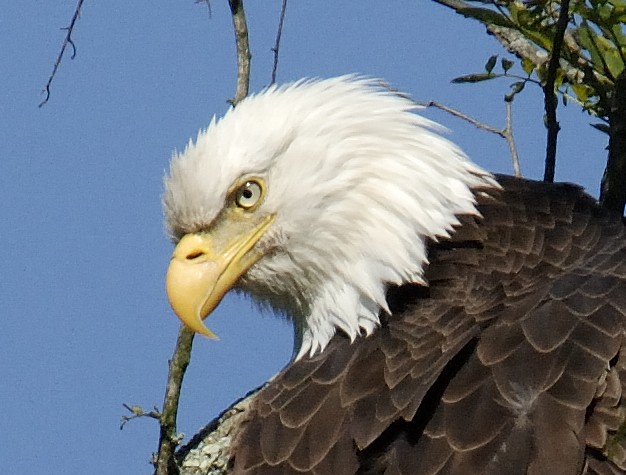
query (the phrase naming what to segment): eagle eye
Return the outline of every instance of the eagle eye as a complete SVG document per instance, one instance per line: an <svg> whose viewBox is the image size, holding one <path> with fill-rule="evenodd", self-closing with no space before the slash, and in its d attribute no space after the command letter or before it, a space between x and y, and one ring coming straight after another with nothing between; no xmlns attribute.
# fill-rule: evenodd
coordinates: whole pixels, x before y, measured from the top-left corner
<svg viewBox="0 0 626 475"><path fill-rule="evenodd" d="M237 189L235 196L235 203L240 207L244 209L249 209L258 204L263 194L263 190L260 183L254 180L248 180Z"/></svg>

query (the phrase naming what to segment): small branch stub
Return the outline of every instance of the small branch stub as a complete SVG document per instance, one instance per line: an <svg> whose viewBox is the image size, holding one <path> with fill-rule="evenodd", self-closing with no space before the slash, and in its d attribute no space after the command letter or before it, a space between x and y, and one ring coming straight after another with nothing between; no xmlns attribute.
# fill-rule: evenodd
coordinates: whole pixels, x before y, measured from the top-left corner
<svg viewBox="0 0 626 475"><path fill-rule="evenodd" d="M155 419L161 421L162 413L157 409L159 408L154 407L153 410L148 412L144 411L142 407L135 405L131 406L124 403L123 407L129 411L132 415L125 415L121 417L120 431L121 431L128 422L137 418L143 417L147 417Z"/></svg>

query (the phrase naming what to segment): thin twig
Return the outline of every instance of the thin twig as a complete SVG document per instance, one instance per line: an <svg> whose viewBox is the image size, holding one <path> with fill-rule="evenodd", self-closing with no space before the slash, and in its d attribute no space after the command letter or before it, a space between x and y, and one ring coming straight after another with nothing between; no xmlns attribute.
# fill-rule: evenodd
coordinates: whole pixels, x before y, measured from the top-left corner
<svg viewBox="0 0 626 475"><path fill-rule="evenodd" d="M76 48L71 36L73 32L76 21L79 16L84 0L78 0L78 2L69 26L63 29L67 32L60 51L54 64L53 69L43 90L46 96L42 102L37 106L40 108L47 103L50 97L50 90L51 84L56 75L58 69L60 65L68 44L72 47L72 54L70 59L74 59L76 55Z"/></svg>
<svg viewBox="0 0 626 475"><path fill-rule="evenodd" d="M428 107L434 107L444 111L473 125L479 129L487 131L504 137L502 130L483 123L474 118L463 113L457 110L444 105L438 102L434 101L430 101L428 102L416 102L416 104L421 106Z"/></svg>
<svg viewBox="0 0 626 475"><path fill-rule="evenodd" d="M121 417L120 430L123 430L124 427L128 422L137 418L146 417L155 419L161 421L162 413L157 409L159 408L154 407L153 410L148 412L144 411L142 407L134 405L132 406L124 403L123 407L129 411L131 415L125 415Z"/></svg>
<svg viewBox="0 0 626 475"><path fill-rule="evenodd" d="M206 3L206 4L208 8L209 19L213 18L212 17L212 9L211 5L210 0L195 0L195 3L199 4L200 3Z"/></svg>
<svg viewBox="0 0 626 475"><path fill-rule="evenodd" d="M512 123L512 100L505 100L506 108L506 125L504 129L499 129L483 123L468 115L435 101L423 102L414 102L418 105L425 107L434 107L444 111L473 125L477 128L498 135L506 140L512 157L513 167L515 176L520 177L522 176L520 171L519 158L513 136Z"/></svg>
<svg viewBox="0 0 626 475"><path fill-rule="evenodd" d="M287 0L283 0L280 15L279 22L277 30L276 38L274 47L272 49L274 56L271 80L270 84L274 84L276 81L279 53L280 44L285 16L287 4Z"/></svg>
<svg viewBox="0 0 626 475"><path fill-rule="evenodd" d="M566 29L569 22L569 0L562 0L558 19L556 25L556 29L546 75L546 79L544 87L544 104L546 116L547 139L544 177L544 181L550 182L554 182L558 132L561 129L556 116L557 102L557 98L555 94L555 84L560 61L561 49Z"/></svg>
<svg viewBox="0 0 626 475"><path fill-rule="evenodd" d="M156 475L173 475L178 473L174 456L175 450L180 441L177 432L177 415L182 384L186 370L190 360L194 334L190 329L181 324L174 352L172 358L169 362L168 378L165 393L162 413L160 417L160 433L157 457L155 462L156 468Z"/></svg>
<svg viewBox="0 0 626 475"><path fill-rule="evenodd" d="M235 97L230 102L234 106L248 95L249 86L251 55L249 47L248 35L248 31L243 4L243 0L229 0L230 9L232 14L236 43L238 71Z"/></svg>

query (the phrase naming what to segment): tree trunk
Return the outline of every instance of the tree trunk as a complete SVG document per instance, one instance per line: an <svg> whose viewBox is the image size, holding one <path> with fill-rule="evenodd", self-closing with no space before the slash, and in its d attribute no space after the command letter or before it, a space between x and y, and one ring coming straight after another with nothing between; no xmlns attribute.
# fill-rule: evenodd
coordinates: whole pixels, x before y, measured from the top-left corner
<svg viewBox="0 0 626 475"><path fill-rule="evenodd" d="M610 131L608 161L601 184L600 202L605 208L617 211L623 214L626 201L626 68L616 79L609 116Z"/></svg>

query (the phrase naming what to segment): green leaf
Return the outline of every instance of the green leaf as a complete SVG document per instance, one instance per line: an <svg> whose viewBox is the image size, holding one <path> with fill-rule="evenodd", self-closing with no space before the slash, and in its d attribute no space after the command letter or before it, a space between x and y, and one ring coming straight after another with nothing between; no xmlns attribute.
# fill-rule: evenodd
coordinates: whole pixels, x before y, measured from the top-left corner
<svg viewBox="0 0 626 475"><path fill-rule="evenodd" d="M515 94L519 93L520 92L524 89L526 82L524 81L518 81L520 82L516 82L511 85L512 93Z"/></svg>
<svg viewBox="0 0 626 475"><path fill-rule="evenodd" d="M485 65L485 71L490 74L495 66L498 56L499 55L492 55L487 61Z"/></svg>
<svg viewBox="0 0 626 475"><path fill-rule="evenodd" d="M607 72L614 78L618 76L624 68L624 64L615 46L606 38L602 36L598 36L596 39L596 43L600 54L609 71Z"/></svg>
<svg viewBox="0 0 626 475"><path fill-rule="evenodd" d="M539 46L547 51L551 51L553 38L552 34L548 31L544 32L536 30L524 30L524 36L525 36Z"/></svg>
<svg viewBox="0 0 626 475"><path fill-rule="evenodd" d="M505 73L507 72L513 67L514 63L514 62L505 58L502 58L501 61L501 66Z"/></svg>
<svg viewBox="0 0 626 475"><path fill-rule="evenodd" d="M595 124L590 124L591 126L600 131L607 134L610 134L610 128L608 124L604 123L593 123Z"/></svg>
<svg viewBox="0 0 626 475"><path fill-rule="evenodd" d="M474 83L486 81L500 76L492 73L478 73L472 74L462 76L452 79L451 83Z"/></svg>
<svg viewBox="0 0 626 475"><path fill-rule="evenodd" d="M466 17L475 19L486 25L492 25L506 27L510 28L514 26L507 17L490 9L474 7L463 7L461 8L455 9L458 13Z"/></svg>
<svg viewBox="0 0 626 475"><path fill-rule="evenodd" d="M597 34L591 29L586 21L583 21L579 28L579 35L580 41L584 49L589 53L594 69L601 71L602 65L602 59L598 50L597 43Z"/></svg>
<svg viewBox="0 0 626 475"><path fill-rule="evenodd" d="M536 18L531 11L524 8L518 11L517 16L517 21L524 29L532 27L534 22Z"/></svg>
<svg viewBox="0 0 626 475"><path fill-rule="evenodd" d="M610 19L612 13L612 9L610 6L604 5L603 6L598 8L597 12L600 18L606 22Z"/></svg>
<svg viewBox="0 0 626 475"><path fill-rule="evenodd" d="M589 99L590 93L590 88L588 85L584 84L572 84L571 87L572 91L574 92L576 96L579 101L584 103L585 102Z"/></svg>
<svg viewBox="0 0 626 475"><path fill-rule="evenodd" d="M626 46L626 35L622 29L622 25L620 24L616 24L611 28L611 32L615 37L617 41L618 45L623 47ZM626 23L626 16L625 14L621 23Z"/></svg>
<svg viewBox="0 0 626 475"><path fill-rule="evenodd" d="M536 65L535 66L534 62L527 58L523 58L521 62L522 69L530 76L535 69Z"/></svg>
<svg viewBox="0 0 626 475"><path fill-rule="evenodd" d="M556 89L560 88L566 80L567 79L564 72L561 68L558 68L555 75L554 85Z"/></svg>

